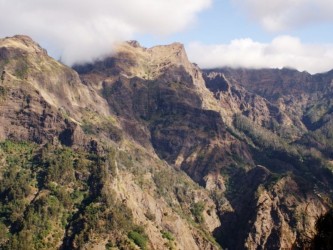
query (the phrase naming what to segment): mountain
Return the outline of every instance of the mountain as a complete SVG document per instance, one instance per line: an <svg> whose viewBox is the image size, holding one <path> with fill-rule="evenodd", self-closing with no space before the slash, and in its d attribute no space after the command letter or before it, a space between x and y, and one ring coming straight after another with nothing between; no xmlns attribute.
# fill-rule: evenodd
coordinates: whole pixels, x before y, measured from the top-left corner
<svg viewBox="0 0 333 250"><path fill-rule="evenodd" d="M333 109L331 100L333 95L333 71L312 75L306 72L299 72L295 70L287 69L278 70L274 69L251 70L241 69L234 70L229 68L225 68L211 71L213 74L217 72L230 80L233 80L250 92L259 95L278 107L288 117L287 121L299 129L293 133L297 134L302 144L318 149L329 157L331 157L332 147L332 136L331 132L333 127L331 121ZM283 131L276 131L283 136ZM209 69L206 74L212 74Z"/></svg>
<svg viewBox="0 0 333 250"><path fill-rule="evenodd" d="M136 40L119 44L113 54L95 62L70 68L49 57L44 49L25 35L0 39L0 69L1 74L0 95L0 163L0 219L0 246L5 249L218 249L260 249L303 248L316 233L315 223L317 218L331 208L333 183L331 144L331 107L332 73L314 75L290 70L238 70L230 69L202 70L188 60L184 47L179 43L143 49Z"/></svg>

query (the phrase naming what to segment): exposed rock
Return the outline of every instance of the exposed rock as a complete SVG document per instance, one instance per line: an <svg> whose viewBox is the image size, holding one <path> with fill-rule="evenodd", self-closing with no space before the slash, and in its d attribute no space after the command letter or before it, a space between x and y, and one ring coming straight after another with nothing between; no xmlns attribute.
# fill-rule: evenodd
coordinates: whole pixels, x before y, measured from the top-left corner
<svg viewBox="0 0 333 250"><path fill-rule="evenodd" d="M218 249L218 247L210 242L202 238L197 229L187 224L179 215L175 214L165 201L162 199L155 199L148 191L144 191L134 183L133 178L129 175L121 172L120 174L113 184L113 187L120 199L124 201L129 208L131 208L134 217L139 224L144 224L148 235L150 239L150 245L152 249L164 249L167 242L167 239L162 238L161 231L168 231L173 235L175 239L173 243L179 249ZM213 230L220 225L219 224L214 210L211 210L211 215L206 215L205 218L208 219L207 223L214 222L208 226ZM214 203L209 199L208 201L214 208ZM147 220L147 216L148 212L150 215L151 220ZM152 177L148 176L146 177L149 179Z"/></svg>
<svg viewBox="0 0 333 250"><path fill-rule="evenodd" d="M0 140L20 140L43 144L50 143L56 148L71 148L85 154L79 156L72 152L64 156L75 168L79 161L85 168L72 169L58 180L53 181L48 190L35 195L36 200L52 195L65 179L69 179L68 192L75 180L86 181L91 187L79 198L87 211L78 206L73 209L74 214L65 229L58 225L60 235L57 246L70 247L102 248L111 243L126 248L134 244L126 234L88 232L79 239L75 238L87 221L86 214L107 204L120 205L125 209L117 214L121 218L133 218L135 224L144 228L148 238L148 246L152 249L219 249L212 236L226 249L277 249L301 247L306 240L314 236L314 224L317 216L327 211L332 198L333 177L330 162L332 158L331 135L333 108L330 98L332 93L332 72L315 76L290 70L234 70L228 69L201 71L197 66L189 62L183 45L178 43L150 48L144 48L134 41L119 45L114 54L94 63L74 66L78 73L49 57L45 51L28 37L18 36L0 40ZM101 218L93 217L100 228L116 214L109 205L103 212L110 210L110 214L100 212ZM37 179L33 189L40 189L43 183ZM59 163L56 173L68 165ZM122 217L124 211L128 211L128 217ZM93 168L95 176L88 175ZM91 197L85 201L84 195Z"/></svg>

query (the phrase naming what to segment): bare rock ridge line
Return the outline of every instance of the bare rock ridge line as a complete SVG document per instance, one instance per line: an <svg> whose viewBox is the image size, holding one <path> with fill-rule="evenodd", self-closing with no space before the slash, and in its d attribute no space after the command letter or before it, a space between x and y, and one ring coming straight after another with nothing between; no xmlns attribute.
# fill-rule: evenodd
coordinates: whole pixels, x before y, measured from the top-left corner
<svg viewBox="0 0 333 250"><path fill-rule="evenodd" d="M25 179L26 192L15 197L22 206L14 213L9 209L0 227L9 233L7 238L0 241L0 245L9 248L25 237L33 247L47 246L51 249L95 249L116 247L128 249L217 249L285 249L309 247L314 236L316 219L331 207L333 187L333 134L332 72L314 75L287 69L278 70L272 69L253 70L228 68L203 70L188 60L184 46L179 43L143 49L136 40L117 45L114 53L93 63L76 65L72 69L51 58L37 43L24 35L0 39L0 140L0 160L4 167L0 168L0 178L13 168L13 157L20 153L24 160L16 160L18 172L34 171L37 175ZM43 216L51 229L37 231L36 220L29 219L35 207L48 209L48 198L60 205L57 213ZM13 183L6 183L0 189L1 207L10 207L14 201L6 190L14 189ZM69 195L64 203L64 194L59 191L61 185ZM28 151L20 142L32 143ZM17 152L10 146L12 142L22 151Z"/></svg>

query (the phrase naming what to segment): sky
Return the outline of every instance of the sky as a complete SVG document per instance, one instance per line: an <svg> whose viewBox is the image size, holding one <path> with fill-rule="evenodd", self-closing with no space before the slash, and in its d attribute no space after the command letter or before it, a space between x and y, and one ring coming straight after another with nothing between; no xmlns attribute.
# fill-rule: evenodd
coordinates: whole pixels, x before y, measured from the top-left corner
<svg viewBox="0 0 333 250"><path fill-rule="evenodd" d="M148 47L175 42L180 42L184 44L190 60L203 68L230 67L265 68L277 68L288 67L312 73L324 72L333 69L333 0L171 0L11 0L0 0L0 37L12 36L16 34L24 34L31 37L47 50L50 55L70 66L76 63L90 62L108 56L117 42L128 40L138 40L143 46Z"/></svg>

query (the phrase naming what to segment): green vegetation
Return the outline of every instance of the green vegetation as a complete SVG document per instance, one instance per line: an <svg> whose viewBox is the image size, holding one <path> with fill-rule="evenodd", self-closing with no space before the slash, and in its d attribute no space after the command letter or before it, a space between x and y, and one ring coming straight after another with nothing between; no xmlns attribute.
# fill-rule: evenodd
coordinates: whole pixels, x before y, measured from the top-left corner
<svg viewBox="0 0 333 250"><path fill-rule="evenodd" d="M200 202L193 203L191 209L191 211L197 223L200 223L204 222L204 218L202 213L203 213L205 206L205 205L202 201L198 201Z"/></svg>
<svg viewBox="0 0 333 250"><path fill-rule="evenodd" d="M255 145L259 145L262 147L266 148L270 148L279 150L281 149L285 149L289 147L289 145L284 141L276 134L258 125L255 125L250 119L243 115L239 114L237 114L234 118L234 125L238 130L242 131L245 135L249 137Z"/></svg>
<svg viewBox="0 0 333 250"><path fill-rule="evenodd" d="M273 171L279 173L283 173L292 166L297 167L298 170L302 170L305 174L312 170L323 168L327 168L327 164L323 161L323 157L312 149L308 149L308 145L304 142L304 138L296 143L292 144L270 131L253 124L248 118L242 115L235 115L234 122L235 127L245 135L252 140L252 153L254 158L257 162L257 164L268 166ZM330 139L330 135L317 132L322 136L319 137L321 142L324 142ZM246 138L242 139L246 141Z"/></svg>
<svg viewBox="0 0 333 250"><path fill-rule="evenodd" d="M105 154L101 155L93 154L65 147L49 145L40 146L32 143L22 142L6 141L0 144L0 161L4 164L0 169L0 227L0 249L55 249L60 245L66 248L81 248L87 243L91 242L97 234L102 239L111 233L117 236L110 242L115 246L126 245L127 234L133 230L144 237L144 230L139 231L133 221L131 212L118 201L107 184L115 174L114 165L115 152L111 149L107 150ZM136 241L144 245L139 237Z"/></svg>
<svg viewBox="0 0 333 250"><path fill-rule="evenodd" d="M167 241L164 245L167 249L171 250L175 249L175 246L174 237L171 232L165 230L161 230L162 238L166 239Z"/></svg>
<svg viewBox="0 0 333 250"><path fill-rule="evenodd" d="M173 234L172 236L171 232L162 230L162 232L161 230L162 238L164 238L170 241L173 241L174 239Z"/></svg>
<svg viewBox="0 0 333 250"><path fill-rule="evenodd" d="M147 247L147 242L148 238L147 237L144 233L143 230L137 230L133 231L130 231L128 234L129 239L133 240L133 241L136 245L140 247L140 249L145 250Z"/></svg>
<svg viewBox="0 0 333 250"><path fill-rule="evenodd" d="M116 142L118 142L122 140L122 131L114 125L113 125L111 121L105 120L105 121L94 123L86 121L83 123L81 127L85 134L92 135L99 135L100 133L104 133L105 135L111 139Z"/></svg>
<svg viewBox="0 0 333 250"><path fill-rule="evenodd" d="M315 128L322 120L323 123L325 116L331 113L333 108L333 103L331 99L330 98L326 99L326 98L320 101L307 109L306 114L305 112L304 120L306 124L307 125L311 128Z"/></svg>

